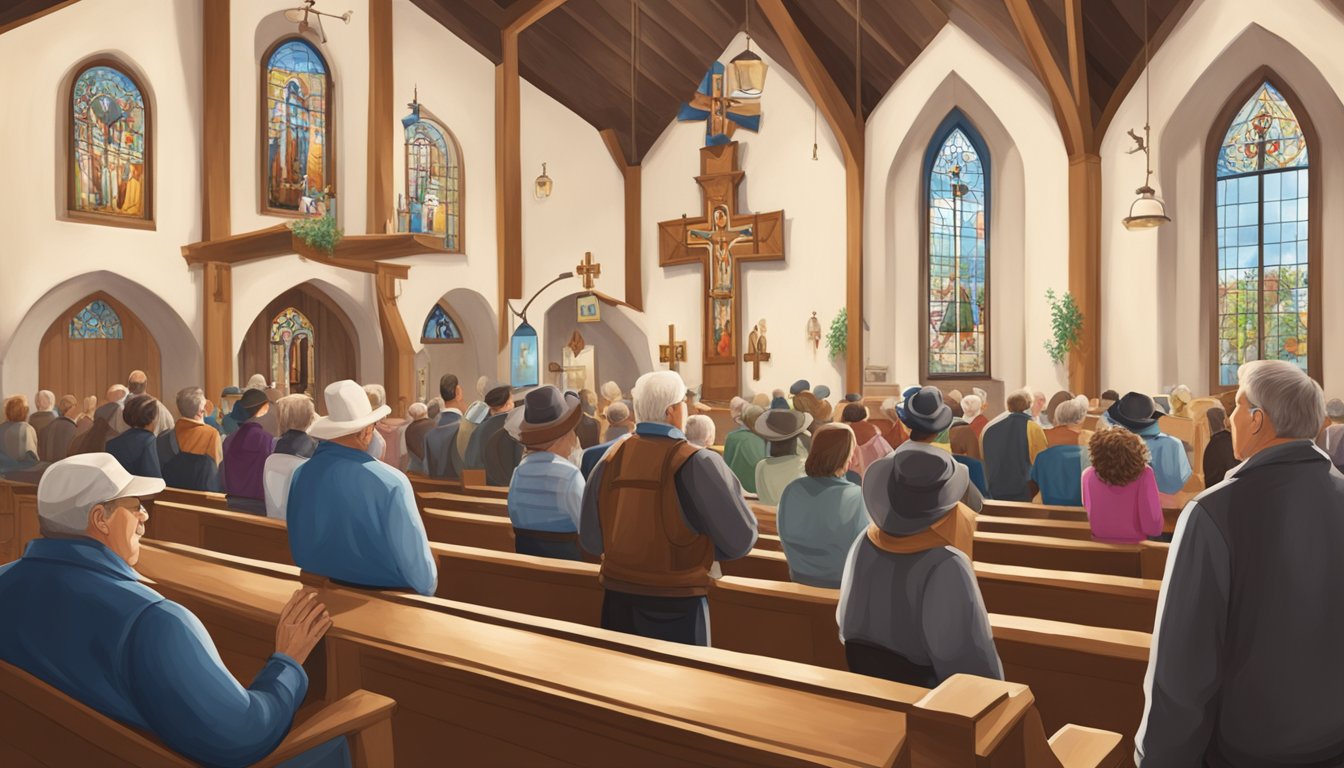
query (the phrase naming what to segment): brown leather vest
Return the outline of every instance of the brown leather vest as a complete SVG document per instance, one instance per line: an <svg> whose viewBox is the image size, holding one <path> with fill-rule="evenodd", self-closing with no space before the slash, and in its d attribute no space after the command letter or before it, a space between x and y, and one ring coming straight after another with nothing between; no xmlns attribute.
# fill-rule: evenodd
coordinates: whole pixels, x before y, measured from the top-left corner
<svg viewBox="0 0 1344 768"><path fill-rule="evenodd" d="M689 528L683 518L674 480L677 471L699 450L683 440L635 435L618 444L606 457L598 500L604 551L599 579L605 588L634 594L664 597L704 596L711 584L710 571L715 557L712 539Z"/></svg>

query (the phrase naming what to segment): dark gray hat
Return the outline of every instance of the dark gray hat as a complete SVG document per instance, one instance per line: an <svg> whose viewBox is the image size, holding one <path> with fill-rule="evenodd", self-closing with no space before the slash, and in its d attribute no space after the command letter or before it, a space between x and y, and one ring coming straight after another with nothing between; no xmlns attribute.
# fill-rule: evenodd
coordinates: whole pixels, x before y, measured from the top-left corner
<svg viewBox="0 0 1344 768"><path fill-rule="evenodd" d="M953 414L950 408L945 402L942 392L935 387L922 387L906 397L904 408L897 411L901 421L912 430L927 433L940 433L949 427L953 419Z"/></svg>
<svg viewBox="0 0 1344 768"><path fill-rule="evenodd" d="M965 495L969 482L969 473L944 450L917 445L913 448L896 451L870 465L863 479L863 497L871 519L885 533L898 536L914 535L930 527L950 512Z"/></svg>
<svg viewBox="0 0 1344 768"><path fill-rule="evenodd" d="M798 436L808 428L813 422L813 417L809 414L800 411L771 409L756 420L753 427L755 433L769 442L788 440Z"/></svg>

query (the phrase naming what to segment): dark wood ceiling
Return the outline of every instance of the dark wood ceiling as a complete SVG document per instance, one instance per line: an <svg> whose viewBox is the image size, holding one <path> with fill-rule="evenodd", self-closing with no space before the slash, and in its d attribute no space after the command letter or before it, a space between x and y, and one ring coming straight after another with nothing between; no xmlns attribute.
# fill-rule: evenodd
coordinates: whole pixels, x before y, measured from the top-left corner
<svg viewBox="0 0 1344 768"><path fill-rule="evenodd" d="M77 0L4 0L0 5L0 34L73 3Z"/></svg>

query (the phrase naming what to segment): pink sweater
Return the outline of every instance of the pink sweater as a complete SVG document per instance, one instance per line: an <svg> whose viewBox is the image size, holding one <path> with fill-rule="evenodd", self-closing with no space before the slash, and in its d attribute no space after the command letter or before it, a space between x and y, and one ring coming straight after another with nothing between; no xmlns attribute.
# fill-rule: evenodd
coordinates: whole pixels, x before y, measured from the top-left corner
<svg viewBox="0 0 1344 768"><path fill-rule="evenodd" d="M1164 518L1153 469L1146 466L1139 478L1124 486L1111 486L1100 479L1091 466L1084 470L1082 480L1082 495L1093 536L1097 540L1118 543L1136 543L1162 533Z"/></svg>

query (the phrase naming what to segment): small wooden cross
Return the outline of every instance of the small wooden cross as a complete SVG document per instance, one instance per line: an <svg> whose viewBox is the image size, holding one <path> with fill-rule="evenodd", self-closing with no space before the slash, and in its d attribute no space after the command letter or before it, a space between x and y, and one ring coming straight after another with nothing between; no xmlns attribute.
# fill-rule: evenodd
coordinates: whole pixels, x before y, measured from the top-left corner
<svg viewBox="0 0 1344 768"><path fill-rule="evenodd" d="M753 381L760 381L760 363L770 361L770 353L761 351L759 343L756 347L743 355L744 361L753 363Z"/></svg>
<svg viewBox="0 0 1344 768"><path fill-rule="evenodd" d="M685 340L675 340L675 325L671 323L668 327L668 344L659 344L660 363L665 363L669 365L669 370L677 371L680 363L687 361L687 350Z"/></svg>
<svg viewBox="0 0 1344 768"><path fill-rule="evenodd" d="M584 289L590 291L594 288L595 279L601 275L601 264L593 261L591 253L586 251L583 262L576 267L576 271L583 281Z"/></svg>

